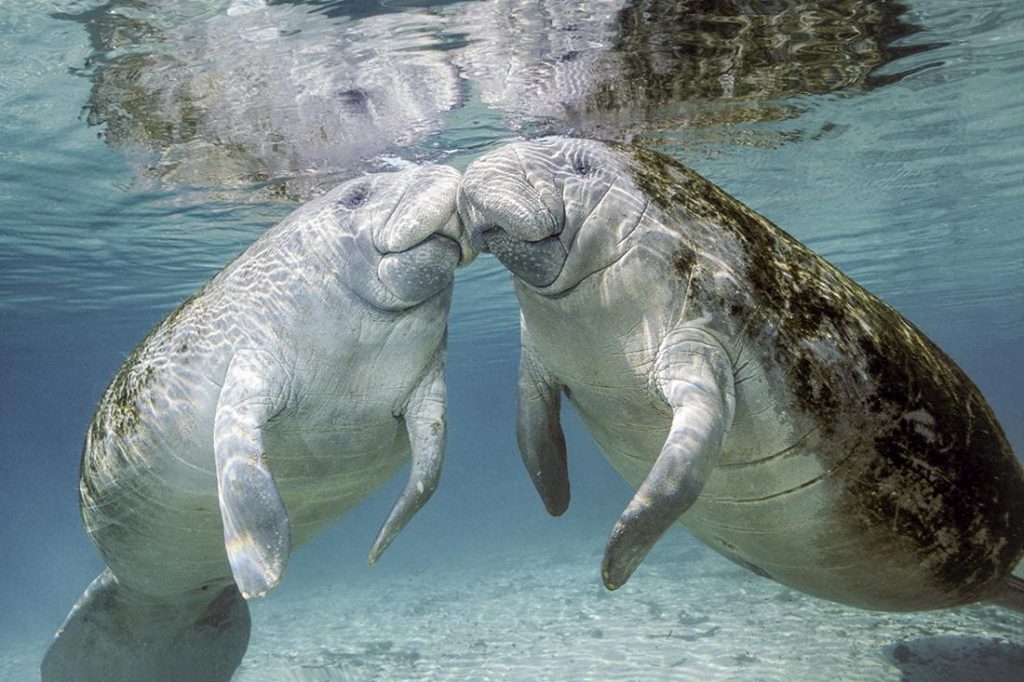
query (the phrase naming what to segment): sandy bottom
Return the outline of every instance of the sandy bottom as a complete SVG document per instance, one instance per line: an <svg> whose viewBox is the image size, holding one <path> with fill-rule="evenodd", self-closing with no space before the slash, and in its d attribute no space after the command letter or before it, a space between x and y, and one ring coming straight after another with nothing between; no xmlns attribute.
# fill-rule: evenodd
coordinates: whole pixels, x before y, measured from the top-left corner
<svg viewBox="0 0 1024 682"><path fill-rule="evenodd" d="M888 614L860 611L813 599L747 573L687 538L659 551L624 588L612 594L601 587L598 574L600 555L572 556L563 548L481 557L476 565L455 562L409 573L358 576L343 583L284 585L268 598L253 604L253 633L248 653L234 679L238 682L377 680L894 680L989 681L1024 680L1024 616L986 606L920 614ZM0 680L34 680L46 642L0 644Z"/></svg>

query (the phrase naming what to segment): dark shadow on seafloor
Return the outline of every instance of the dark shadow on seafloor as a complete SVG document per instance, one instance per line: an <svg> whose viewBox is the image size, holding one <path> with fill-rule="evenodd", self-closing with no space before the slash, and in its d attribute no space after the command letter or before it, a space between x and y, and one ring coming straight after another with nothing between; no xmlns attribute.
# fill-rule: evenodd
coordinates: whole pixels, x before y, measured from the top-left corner
<svg viewBox="0 0 1024 682"><path fill-rule="evenodd" d="M996 637L942 635L898 642L883 649L885 657L902 672L901 680L909 682L1017 682L1024 678L1024 646Z"/></svg>

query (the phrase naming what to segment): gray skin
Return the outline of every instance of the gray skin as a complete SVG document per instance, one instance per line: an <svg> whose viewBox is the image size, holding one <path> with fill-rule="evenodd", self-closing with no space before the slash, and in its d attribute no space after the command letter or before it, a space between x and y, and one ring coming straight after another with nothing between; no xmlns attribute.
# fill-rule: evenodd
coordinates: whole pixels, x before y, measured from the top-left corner
<svg viewBox="0 0 1024 682"><path fill-rule="evenodd" d="M459 212L477 250L492 252L512 273L521 308L522 352L519 382L518 441L525 464L549 512L560 515L570 502L565 445L559 421L560 398L565 395L609 461L638 490L611 533L601 569L610 590L622 585L665 531L678 521L711 548L754 572L812 595L864 608L897 611L943 608L986 599L1024 611L1024 583L1010 574L1024 552L1024 475L987 403L962 371L908 321L777 227L701 177L666 157L628 146L558 138L506 146L475 161L465 172L459 194Z"/></svg>
<svg viewBox="0 0 1024 682"><path fill-rule="evenodd" d="M84 524L108 566L74 607L43 662L42 680L228 680L244 654L250 633L246 600L265 594L281 581L290 553L378 488L412 458L410 477L369 553L372 563L436 489L446 440L445 381L446 325L455 268L474 257L454 209L460 173L450 168L430 166L357 178L304 205L264 235L154 329L125 362L105 392L86 438L81 467L80 500Z"/></svg>

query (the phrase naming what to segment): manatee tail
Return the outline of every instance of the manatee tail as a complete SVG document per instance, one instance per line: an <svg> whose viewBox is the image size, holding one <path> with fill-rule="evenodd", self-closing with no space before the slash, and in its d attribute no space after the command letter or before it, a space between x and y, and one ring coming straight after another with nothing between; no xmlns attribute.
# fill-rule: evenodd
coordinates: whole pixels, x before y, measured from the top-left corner
<svg viewBox="0 0 1024 682"><path fill-rule="evenodd" d="M184 680L210 682L227 682L240 662L248 645L250 622L248 607L234 584L217 590L201 591L180 600L160 600L128 594L108 568L94 580L73 608L46 654L41 665L41 682L110 682L148 680L167 682Z"/></svg>
<svg viewBox="0 0 1024 682"><path fill-rule="evenodd" d="M1024 613L1024 579L1011 575L1000 592L993 597L988 599L989 602L1017 612Z"/></svg>

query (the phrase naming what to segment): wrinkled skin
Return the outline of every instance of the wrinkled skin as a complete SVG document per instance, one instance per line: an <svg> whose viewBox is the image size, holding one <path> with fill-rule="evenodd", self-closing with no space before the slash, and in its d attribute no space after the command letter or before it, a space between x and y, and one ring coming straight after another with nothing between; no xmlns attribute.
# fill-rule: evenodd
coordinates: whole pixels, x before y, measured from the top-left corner
<svg viewBox="0 0 1024 682"><path fill-rule="evenodd" d="M103 396L86 439L82 460L80 494L83 519L107 566L72 611L43 663L43 680L229 679L247 646L249 622L245 599L264 595L281 580L290 553L375 490L412 458L410 479L379 534L369 556L373 562L436 489L446 440L444 363L453 271L473 256L454 209L459 173L445 167L422 167L399 173L362 176L303 206L263 236L153 330L126 361Z"/></svg>
<svg viewBox="0 0 1024 682"><path fill-rule="evenodd" d="M939 608L986 600L1024 611L1024 583L1010 574L1024 552L1024 474L983 396L957 366L908 321L777 227L696 174L660 155L628 146L558 138L506 146L473 162L460 186L459 211L475 246L496 256L513 274L522 314L522 354L519 382L518 442L525 464L549 512L560 515L570 502L565 446L559 421L559 402L564 394L608 459L637 490L612 532L601 567L606 587L622 586L666 530L678 521L710 547L754 572L810 594L863 608L901 611Z"/></svg>

